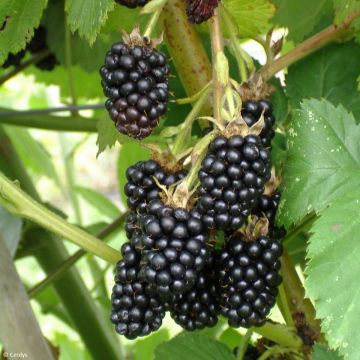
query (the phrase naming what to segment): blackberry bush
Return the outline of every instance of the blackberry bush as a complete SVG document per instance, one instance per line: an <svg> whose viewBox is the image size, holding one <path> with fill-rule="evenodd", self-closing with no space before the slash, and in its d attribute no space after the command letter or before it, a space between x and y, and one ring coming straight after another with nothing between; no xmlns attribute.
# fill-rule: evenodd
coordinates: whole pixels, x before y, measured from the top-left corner
<svg viewBox="0 0 360 360"><path fill-rule="evenodd" d="M210 19L214 15L214 11L219 4L220 0L186 0L187 4L186 12L189 20L192 23L199 24Z"/></svg>
<svg viewBox="0 0 360 360"><path fill-rule="evenodd" d="M124 38L123 42L115 43L106 55L104 66L101 67L100 72L102 78L101 82L105 96L109 98L106 102L106 108L117 129L123 134L130 136L136 139L142 139L150 135L154 127L158 125L160 117L166 113L167 109L167 102L169 94L168 78L170 72L166 56L161 52L155 49L152 42L145 38L141 38L137 29L129 36Z"/></svg>
<svg viewBox="0 0 360 360"><path fill-rule="evenodd" d="M190 331L215 326L218 320L219 310L216 295L217 290L214 279L214 271L210 264L204 268L198 277L195 286L188 292L178 296L170 307L170 312L171 316L178 325L182 326L185 330Z"/></svg>
<svg viewBox="0 0 360 360"><path fill-rule="evenodd" d="M150 0L114 0L119 4L125 6L132 9L132 8L141 7L145 6L149 1Z"/></svg>
<svg viewBox="0 0 360 360"><path fill-rule="evenodd" d="M134 339L140 336L145 336L160 328L162 320L165 315L165 307L157 296L147 284L141 280L139 275L140 269L140 256L133 247L129 243L125 243L121 250L123 258L117 265L116 269L115 284L112 291L112 305L111 320L115 326L116 332L121 335L123 335L129 339Z"/></svg>
<svg viewBox="0 0 360 360"><path fill-rule="evenodd" d="M219 292L219 302L222 315L228 319L230 326L239 327L261 326L275 303L276 296L278 292L278 287L282 280L279 274L280 264L279 258L282 253L282 247L281 243L266 236L262 236L253 241L246 239L238 234L235 234L228 237L223 248L216 256Z"/></svg>
<svg viewBox="0 0 360 360"><path fill-rule="evenodd" d="M235 135L228 138L221 136L216 137L211 143L207 153L201 165L201 169L198 174L201 184L199 191L199 202L198 209L202 216L203 221L206 227L227 230L235 230L241 227L245 219L250 213L251 209L256 205L257 199L261 196L264 191L264 186L271 176L271 164L270 153L263 145L259 137L255 135L248 135L244 137L239 135Z"/></svg>
<svg viewBox="0 0 360 360"><path fill-rule="evenodd" d="M264 146L269 148L271 145L271 141L276 133L273 129L275 122L275 118L273 114L273 110L270 101L266 100L261 100L257 101L245 101L241 113L243 119L249 127L255 124L259 119L262 113L264 117L264 127L259 135L261 139Z"/></svg>
<svg viewBox="0 0 360 360"><path fill-rule="evenodd" d="M148 206L147 213L140 218L142 231L136 231L131 239L132 245L142 253L141 263L142 275L145 281L151 285L163 300L172 300L174 295L181 295L192 289L195 285L198 277L198 272L204 268L208 255L207 239L209 235L204 230L201 221L195 217L188 211L182 208L174 208L166 205L160 200L152 200Z"/></svg>
<svg viewBox="0 0 360 360"><path fill-rule="evenodd" d="M167 188L182 179L186 176L186 171L182 170L178 170L172 173L165 170L161 167L159 163L153 160L139 162L134 165L129 167L126 172L127 182L124 188L126 194L128 198L127 203L130 209L142 213L146 212L148 203L152 200L156 199L160 199L160 192L161 190L156 183L155 178L161 186L162 184Z"/></svg>

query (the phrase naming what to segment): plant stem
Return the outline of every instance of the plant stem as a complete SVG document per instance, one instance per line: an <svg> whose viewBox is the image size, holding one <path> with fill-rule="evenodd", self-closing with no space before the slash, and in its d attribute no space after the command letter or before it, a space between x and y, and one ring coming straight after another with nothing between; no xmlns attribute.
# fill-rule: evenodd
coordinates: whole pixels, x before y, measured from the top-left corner
<svg viewBox="0 0 360 360"><path fill-rule="evenodd" d="M283 284L280 284L279 288L278 305L285 321L287 325L291 326L295 326L286 296Z"/></svg>
<svg viewBox="0 0 360 360"><path fill-rule="evenodd" d="M251 329L249 329L245 332L247 333L243 336L239 346L239 352L238 350L237 360L243 360L250 340L253 333Z"/></svg>
<svg viewBox="0 0 360 360"><path fill-rule="evenodd" d="M29 196L10 180L0 173L0 195L2 198L2 203L9 211L34 222L54 233L73 242L81 247L85 250L90 252L100 257L109 262L114 264L119 260L120 256L119 252L105 244L91 235L71 224L52 212Z"/></svg>
<svg viewBox="0 0 360 360"><path fill-rule="evenodd" d="M153 31L157 24L163 8L162 7L158 9L152 14L150 19L143 34L143 37L150 38Z"/></svg>
<svg viewBox="0 0 360 360"><path fill-rule="evenodd" d="M40 282L27 292L30 299L35 297L50 285L59 279L79 260L85 255L88 254L83 250L79 250L67 259L49 274L48 274L46 278ZM125 213L121 215L110 224L96 234L96 237L100 239L105 239L115 231L121 226L123 225L125 220L128 213Z"/></svg>
<svg viewBox="0 0 360 360"><path fill-rule="evenodd" d="M336 24L331 25L325 29L301 43L288 53L280 57L271 63L263 67L260 71L260 75L265 79L269 79L277 73L288 66L312 53L340 37L346 32L353 21L360 16L360 11L357 11L347 17L342 23L335 25Z"/></svg>
<svg viewBox="0 0 360 360"><path fill-rule="evenodd" d="M23 70L30 66L30 65L35 64L40 61L42 60L50 54L48 49L46 49L34 55L29 59L26 61L22 63L17 67L7 73L0 78L0 85L1 85L10 79L18 74Z"/></svg>
<svg viewBox="0 0 360 360"><path fill-rule="evenodd" d="M218 69L216 65L218 64L219 55L223 52L223 45L218 9L214 10L214 15L210 21L211 40L212 46L212 55L213 77L213 112L215 120L218 124L223 125L223 121L221 115L221 103L224 89L223 85L219 79Z"/></svg>
<svg viewBox="0 0 360 360"><path fill-rule="evenodd" d="M296 349L300 349L302 345L302 341L295 331L295 328L290 327L285 325L273 323L269 321L260 327L255 327L251 328L252 331L283 346L290 347Z"/></svg>
<svg viewBox="0 0 360 360"><path fill-rule="evenodd" d="M295 227L286 235L282 241L283 244L286 245L290 242L306 229L310 227L312 224L317 218L317 217L316 213L312 213L306 217L302 222Z"/></svg>
<svg viewBox="0 0 360 360"><path fill-rule="evenodd" d="M39 117L35 115L26 115L22 114L16 115L15 115L13 111L11 116L5 118L0 112L0 124L5 124L30 128L35 128L45 130L65 131L76 132L97 132L97 120L90 118L84 118L77 115L68 117L63 117L47 115L43 115Z"/></svg>
<svg viewBox="0 0 360 360"><path fill-rule="evenodd" d="M208 84L212 77L211 72L211 66L203 45L196 31L195 27L190 24L186 16L185 6L185 1L181 0L168 0L162 13L162 19L164 26L165 37L168 48L171 55L178 74L188 96L192 96L200 91ZM202 115L209 115L212 113L210 101L203 110Z"/></svg>

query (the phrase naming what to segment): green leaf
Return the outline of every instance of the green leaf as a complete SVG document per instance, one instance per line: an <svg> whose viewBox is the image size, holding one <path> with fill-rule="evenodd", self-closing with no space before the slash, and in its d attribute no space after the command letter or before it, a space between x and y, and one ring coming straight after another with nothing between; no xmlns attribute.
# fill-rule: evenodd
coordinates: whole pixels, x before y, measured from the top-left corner
<svg viewBox="0 0 360 360"><path fill-rule="evenodd" d="M237 24L239 31L240 37L250 37L258 35L266 32L270 29L269 21L275 12L275 6L267 0L226 0L225 5L228 10L233 17Z"/></svg>
<svg viewBox="0 0 360 360"><path fill-rule="evenodd" d="M356 192L348 193L340 197L321 213L320 219L316 221L312 229L313 236L311 236L307 256L309 260L306 270L307 277L305 282L305 286L307 294L315 304L317 317L322 320L322 329L331 348L336 349L348 360L358 360L360 351L360 334L358 330L358 321L360 317L360 293L357 286L360 275L360 263L359 259L360 245L359 239L360 227L360 191L357 186Z"/></svg>
<svg viewBox="0 0 360 360"><path fill-rule="evenodd" d="M60 348L60 355L59 359L62 360L70 359L75 360L91 360L89 355L84 348L81 343L69 338L68 334L56 333L54 341L56 345Z"/></svg>
<svg viewBox="0 0 360 360"><path fill-rule="evenodd" d="M51 157L44 147L37 141L33 138L30 132L26 129L21 128L12 126L5 126L4 129L6 133L10 138L18 154L24 163L28 167L35 173L39 175L43 175L52 180L57 184L60 183Z"/></svg>
<svg viewBox="0 0 360 360"><path fill-rule="evenodd" d="M108 12L114 8L115 4L114 0L89 0L85 1L81 0L66 0L65 8L68 14L67 20L72 32L78 31L81 37L85 37L91 46L93 44L102 26L106 21L108 17Z"/></svg>
<svg viewBox="0 0 360 360"><path fill-rule="evenodd" d="M332 10L332 0L320 0L316 1L310 0L304 0L300 1L294 0L271 0L276 5L277 11L272 21L276 24L287 27L289 30L288 38L297 42L303 40L305 36L309 34L324 15L328 12Z"/></svg>
<svg viewBox="0 0 360 360"><path fill-rule="evenodd" d="M227 346L219 341L212 339L208 337L189 333L185 333L179 335L171 340L158 346L155 352L155 356L154 360L220 360L235 360L235 358Z"/></svg>
<svg viewBox="0 0 360 360"><path fill-rule="evenodd" d="M347 43L342 45L338 44L331 45L307 57L303 60L298 62L289 68L287 79L287 92L291 103L294 107L298 107L300 103L304 98L308 98L327 99L336 105L341 104L354 113L356 119L360 122L360 94L357 90L357 84L356 80L359 75L360 51L360 45L353 43Z"/></svg>
<svg viewBox="0 0 360 360"><path fill-rule="evenodd" d="M132 349L133 356L132 360L153 360L155 348L160 344L166 342L170 337L168 329L163 328L158 331L150 336L149 336L142 340L137 341Z"/></svg>
<svg viewBox="0 0 360 360"><path fill-rule="evenodd" d="M75 191L85 200L92 206L95 208L101 213L111 219L113 219L120 215L120 211L116 205L115 205L107 198L102 194L98 192L88 188L76 186Z"/></svg>
<svg viewBox="0 0 360 360"><path fill-rule="evenodd" d="M358 0L333 0L334 1L335 17L335 21L336 23L340 23L348 16L360 11L360 1ZM351 25L351 28L355 30L355 36L357 41L360 42L360 19L359 17L353 21Z"/></svg>
<svg viewBox="0 0 360 360"><path fill-rule="evenodd" d="M122 145L120 151L117 164L117 172L118 182L120 189L121 199L125 205L127 197L124 192L124 186L127 182L126 175L126 171L128 167L135 164L136 162L144 160L148 160L150 155L148 150L146 148L142 147L140 143L133 141L134 142L129 142Z"/></svg>
<svg viewBox="0 0 360 360"><path fill-rule="evenodd" d="M288 155L284 170L282 194L282 201L279 211L279 222L288 227L312 211L319 211L337 198L360 186L360 129L356 124L353 116L341 106L336 107L324 100L320 101L313 99L304 101L301 106L301 110L295 112L287 131Z"/></svg>
<svg viewBox="0 0 360 360"><path fill-rule="evenodd" d="M23 223L22 219L11 214L0 205L0 237L7 247L11 255L14 256L16 252L17 247L21 237L22 227Z"/></svg>
<svg viewBox="0 0 360 360"><path fill-rule="evenodd" d="M312 359L315 360L342 360L343 358L338 355L337 352L332 351L328 349L324 346L320 344L315 344L313 351L313 355Z"/></svg>
<svg viewBox="0 0 360 360"><path fill-rule="evenodd" d="M239 347L242 337L240 333L233 328L229 327L221 334L220 339L220 341L227 345L230 349L235 349L233 348Z"/></svg>
<svg viewBox="0 0 360 360"><path fill-rule="evenodd" d="M34 1L28 0L0 0L0 27L4 27L0 32L0 64L2 64L6 59L9 52L16 53L25 48L26 42L34 35L34 28L38 26L44 9L47 4L47 0L38 0Z"/></svg>

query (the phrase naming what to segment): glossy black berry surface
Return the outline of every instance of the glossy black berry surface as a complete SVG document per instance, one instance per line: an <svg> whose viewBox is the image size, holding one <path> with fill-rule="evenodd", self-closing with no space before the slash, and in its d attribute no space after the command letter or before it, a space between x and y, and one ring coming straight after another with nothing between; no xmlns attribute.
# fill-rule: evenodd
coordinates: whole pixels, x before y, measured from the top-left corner
<svg viewBox="0 0 360 360"><path fill-rule="evenodd" d="M203 161L198 175L201 185L199 191L199 198L197 209L202 215L203 224L208 228L213 228L222 229L227 231L239 229L250 212L256 204L258 198L263 194L265 187L265 183L271 178L271 164L270 153L263 145L260 138L255 135L249 135L245 137L237 135L228 138L220 136L212 141L209 146L208 152Z"/></svg>
<svg viewBox="0 0 360 360"><path fill-rule="evenodd" d="M262 113L264 117L264 127L260 134L260 137L264 146L269 148L271 145L271 141L275 134L273 128L275 124L275 120L271 103L267 100L262 100L258 101L248 101L244 102L243 107L241 113L244 120L249 127L255 124L259 119Z"/></svg>
<svg viewBox="0 0 360 360"><path fill-rule="evenodd" d="M226 239L225 247L216 255L216 262L218 278L219 299L218 299L222 315L227 318L230 326L239 327L261 326L275 303L276 296L278 292L278 287L282 280L279 271L281 264L279 258L282 253L282 244L276 240L263 236L254 241L244 241L235 234Z"/></svg>
<svg viewBox="0 0 360 360"><path fill-rule="evenodd" d="M134 165L129 167L126 172L127 183L125 185L124 189L125 193L128 198L127 202L130 209L144 214L147 210L147 204L152 200L159 199L159 195L161 190L156 182L156 179L159 184L168 187L184 178L186 175L186 171L177 171L173 173L166 172L156 161L152 160L138 162Z"/></svg>
<svg viewBox="0 0 360 360"><path fill-rule="evenodd" d="M154 127L158 125L159 119L167 110L167 102L169 93L168 78L170 72L166 56L161 52L149 47L143 46L130 46L122 42L114 44L111 49L106 55L104 66L101 67L100 72L102 80L101 82L105 96L108 98L105 105L111 118L120 132L137 139L142 139L150 135Z"/></svg>
<svg viewBox="0 0 360 360"><path fill-rule="evenodd" d="M121 249L123 260L119 261L116 268L115 283L112 292L112 307L110 319L115 326L115 329L118 334L123 335L129 339L134 339L141 336L145 336L160 328L162 320L165 315L165 307L151 287L142 280L139 275L140 269L140 255L129 243L125 243Z"/></svg>
<svg viewBox="0 0 360 360"><path fill-rule="evenodd" d="M142 7L146 5L149 1L150 0L115 0L115 2L119 4L127 7L130 8Z"/></svg>

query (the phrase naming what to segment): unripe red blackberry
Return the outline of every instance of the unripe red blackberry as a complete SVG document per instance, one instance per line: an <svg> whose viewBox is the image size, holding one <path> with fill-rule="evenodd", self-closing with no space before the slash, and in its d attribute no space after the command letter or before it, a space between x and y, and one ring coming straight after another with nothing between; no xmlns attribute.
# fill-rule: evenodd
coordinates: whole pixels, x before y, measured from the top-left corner
<svg viewBox="0 0 360 360"><path fill-rule="evenodd" d="M255 135L248 135L244 137L239 135L235 135L229 138L219 136L213 140L209 146L208 152L203 161L198 176L201 183L197 208L202 215L202 220L206 227L211 228L217 228L225 230L235 230L241 227L245 219L250 213L250 211L256 204L257 199L263 194L265 183L271 178L271 162L269 150L265 149L259 137Z"/></svg>
<svg viewBox="0 0 360 360"><path fill-rule="evenodd" d="M149 1L150 0L115 0L115 2L119 4L127 7L130 8L142 7L146 5Z"/></svg>
<svg viewBox="0 0 360 360"><path fill-rule="evenodd" d="M216 297L216 288L213 276L213 269L207 265L199 275L195 285L193 289L186 293L177 297L174 303L171 304L170 311L171 316L178 325L182 326L185 330L190 331L215 326L218 320L219 310Z"/></svg>
<svg viewBox="0 0 360 360"><path fill-rule="evenodd" d="M221 251L216 255L217 273L219 290L219 302L222 315L227 318L230 326L239 327L261 326L275 303L276 296L278 292L278 287L282 280L279 271L281 264L279 258L282 253L282 247L281 243L268 237L262 236L253 241L245 241L237 235L233 235L226 239L225 245Z"/></svg>
<svg viewBox="0 0 360 360"><path fill-rule="evenodd" d="M196 218L188 211L182 208L173 208L164 204L161 200L153 200L148 204L147 214L141 215L140 222L141 232L135 231L131 239L132 245L142 254L141 263L142 270L141 275L146 282L151 285L163 300L167 300L172 299L174 295L181 295L192 289L196 283L198 276L198 272L204 268L209 254L207 243L208 234L203 228L202 222Z"/></svg>
<svg viewBox="0 0 360 360"><path fill-rule="evenodd" d="M275 120L271 103L267 100L261 100L257 101L247 101L243 103L243 107L241 113L243 119L249 127L255 124L259 119L262 113L264 117L264 127L259 135L261 139L264 146L269 148L271 145L271 141L276 133L273 129L275 124Z"/></svg>
<svg viewBox="0 0 360 360"><path fill-rule="evenodd" d="M220 0L186 0L187 4L186 12L189 20L192 24L193 23L199 24L210 19L214 15L214 11L219 4Z"/></svg>
<svg viewBox="0 0 360 360"><path fill-rule="evenodd" d="M136 139L142 139L150 135L154 127L158 126L159 118L167 112L167 102L169 93L168 78L170 72L166 56L161 52L153 48L147 39L143 40L138 34L136 38L130 35L127 43L123 42L115 43L106 55L104 66L101 67L100 72L102 79L102 85L105 96L108 98L105 105L111 118L120 132Z"/></svg>
<svg viewBox="0 0 360 360"><path fill-rule="evenodd" d="M123 335L129 339L134 339L140 336L145 336L154 331L160 328L163 319L165 315L165 307L158 297L147 284L142 281L139 276L139 263L140 259L139 255L129 243L125 243L121 250L123 258L117 265L115 279L115 284L112 291L112 308L110 320L114 323L116 332L121 335Z"/></svg>
<svg viewBox="0 0 360 360"><path fill-rule="evenodd" d="M154 160L140 161L134 165L129 167L126 172L127 182L124 188L125 193L128 198L127 202L130 209L142 213L146 212L148 203L152 200L159 199L160 189L156 183L155 179L162 185L168 187L184 178L187 172L183 170L170 173L161 168L161 166Z"/></svg>

